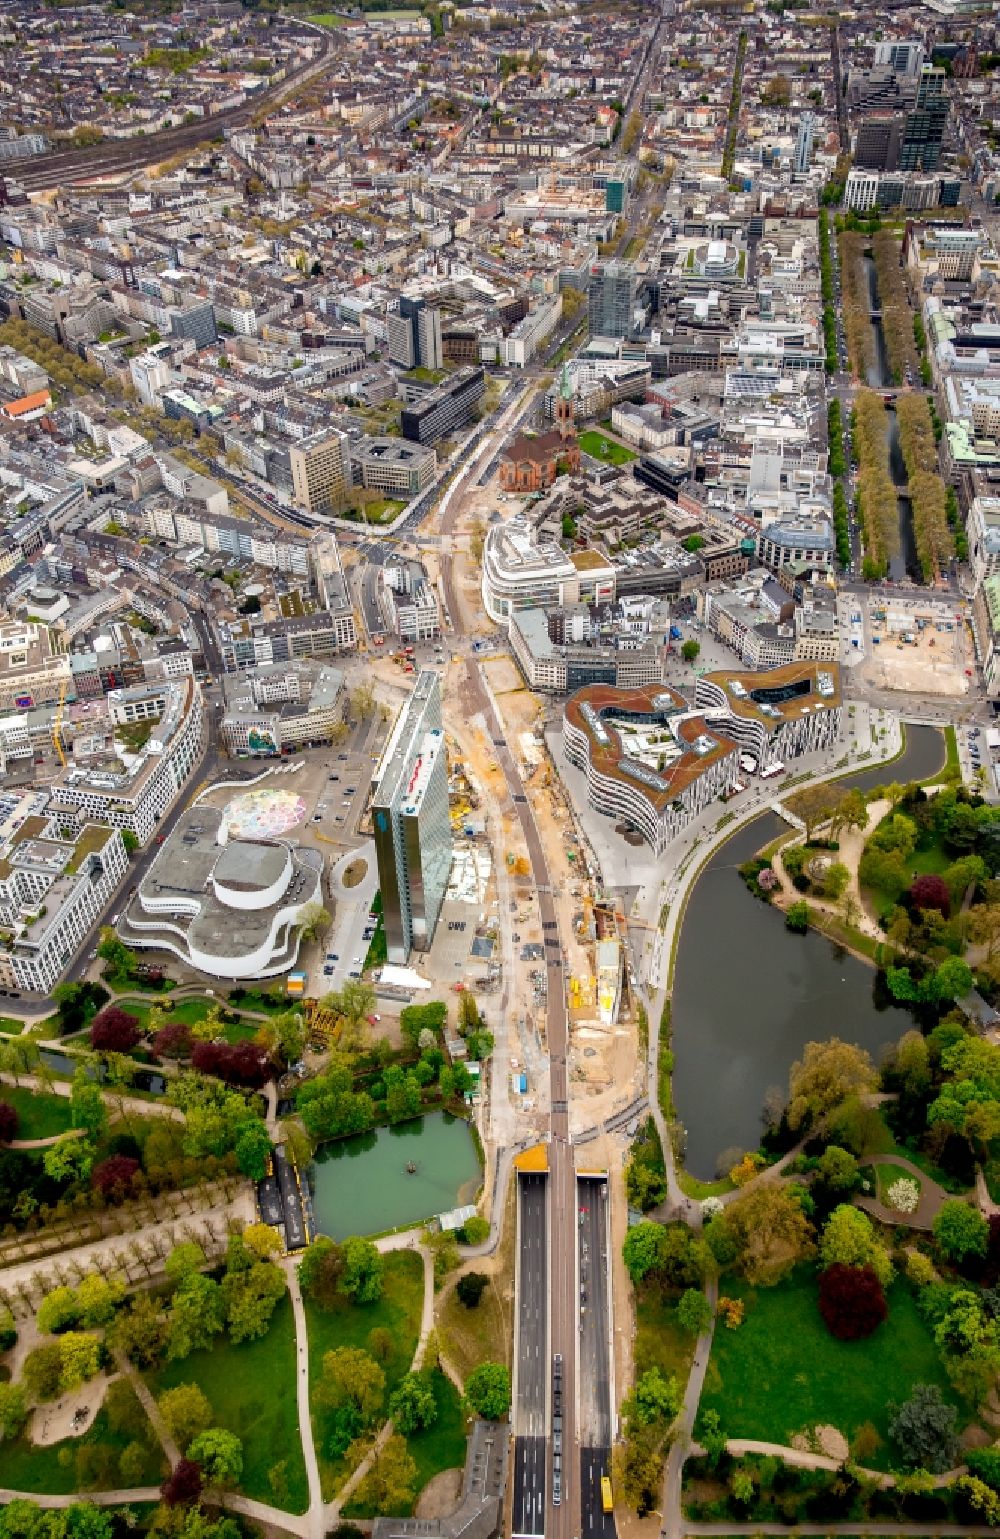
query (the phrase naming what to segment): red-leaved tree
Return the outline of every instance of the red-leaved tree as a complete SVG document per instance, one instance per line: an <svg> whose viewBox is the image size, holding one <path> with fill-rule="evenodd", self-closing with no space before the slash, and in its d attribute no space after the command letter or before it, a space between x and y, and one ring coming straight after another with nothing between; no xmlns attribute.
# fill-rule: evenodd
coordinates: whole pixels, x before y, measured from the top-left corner
<svg viewBox="0 0 1000 1539"><path fill-rule="evenodd" d="M234 1044L198 1041L194 1043L191 1056L191 1066L201 1072L215 1075L229 1084L254 1089L261 1088L272 1074L272 1067L265 1052L248 1040Z"/></svg>
<svg viewBox="0 0 1000 1539"><path fill-rule="evenodd" d="M99 1051L127 1053L140 1041L139 1020L116 1005L108 1005L95 1016L90 1029L91 1047Z"/></svg>
<svg viewBox="0 0 1000 1539"><path fill-rule="evenodd" d="M911 885L908 892L909 903L912 908L920 910L937 909L946 919L950 911L950 893L947 885L940 875L928 873L917 876Z"/></svg>
<svg viewBox="0 0 1000 1539"><path fill-rule="evenodd" d="M199 1499L203 1486L203 1479L201 1465L193 1460L182 1458L174 1467L171 1473L161 1486L161 1493L165 1504L170 1507L191 1504Z"/></svg>
<svg viewBox="0 0 1000 1539"><path fill-rule="evenodd" d="M7 1101L0 1100L0 1143L9 1143L16 1137L19 1120L18 1113L15 1107Z"/></svg>
<svg viewBox="0 0 1000 1539"><path fill-rule="evenodd" d="M182 1023L171 1023L158 1030L151 1040L152 1050L158 1057L176 1059L189 1057L191 1052L192 1038L190 1027Z"/></svg>
<svg viewBox="0 0 1000 1539"><path fill-rule="evenodd" d="M886 1319L888 1311L881 1283L871 1266L859 1267L835 1262L821 1273L819 1281L819 1308L825 1324L832 1334L841 1340L857 1340L868 1336Z"/></svg>
<svg viewBox="0 0 1000 1539"><path fill-rule="evenodd" d="M92 1183L107 1199L120 1200L131 1190L134 1180L140 1169L140 1160L130 1156L117 1154L109 1157L94 1166L92 1173Z"/></svg>

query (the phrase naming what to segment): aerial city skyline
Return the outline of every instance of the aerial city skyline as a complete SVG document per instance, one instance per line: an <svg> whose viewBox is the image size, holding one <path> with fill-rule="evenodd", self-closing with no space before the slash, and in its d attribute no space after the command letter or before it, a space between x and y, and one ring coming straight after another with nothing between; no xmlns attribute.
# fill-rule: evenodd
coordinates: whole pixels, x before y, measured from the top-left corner
<svg viewBox="0 0 1000 1539"><path fill-rule="evenodd" d="M1000 1524L1000 20L989 0L827 10L802 0L627 4L367 0L324 12L290 0L103 0L84 8L8 0L0 25L0 1539L250 1539L263 1531L306 1539L671 1539L812 1525L817 1532L987 1533Z"/></svg>

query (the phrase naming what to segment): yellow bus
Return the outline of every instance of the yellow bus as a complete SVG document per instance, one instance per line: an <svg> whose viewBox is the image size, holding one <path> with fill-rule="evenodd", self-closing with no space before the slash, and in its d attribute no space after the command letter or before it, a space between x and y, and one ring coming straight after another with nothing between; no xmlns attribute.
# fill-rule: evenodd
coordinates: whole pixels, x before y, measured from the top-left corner
<svg viewBox="0 0 1000 1539"><path fill-rule="evenodd" d="M612 1484L609 1477L606 1475L601 1478L602 1511L606 1514L613 1512L613 1497Z"/></svg>

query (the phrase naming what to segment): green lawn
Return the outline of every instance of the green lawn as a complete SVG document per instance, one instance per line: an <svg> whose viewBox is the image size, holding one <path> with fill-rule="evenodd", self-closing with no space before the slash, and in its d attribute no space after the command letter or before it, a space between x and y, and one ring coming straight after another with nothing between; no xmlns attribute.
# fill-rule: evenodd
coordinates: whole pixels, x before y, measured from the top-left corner
<svg viewBox="0 0 1000 1539"><path fill-rule="evenodd" d="M866 1158L877 1154L904 1158L908 1159L914 1164L928 1177L946 1190L958 1194L963 1194L968 1190L946 1172L942 1170L921 1150L897 1143L891 1130L882 1117L881 1122L881 1136L866 1149Z"/></svg>
<svg viewBox="0 0 1000 1539"><path fill-rule="evenodd" d="M308 20L314 24L330 28L337 28L346 25L346 18L336 14L330 13L311 15Z"/></svg>
<svg viewBox="0 0 1000 1539"><path fill-rule="evenodd" d="M935 843L926 848L919 848L914 851L908 863L908 870L911 878L921 874L942 874L952 862L952 858L948 855L940 844Z"/></svg>
<svg viewBox="0 0 1000 1539"><path fill-rule="evenodd" d="M0 1089L0 1098L14 1106L20 1118L16 1138L28 1140L46 1138L65 1132L71 1126L71 1112L69 1100L44 1092L36 1092L20 1087L4 1084Z"/></svg>
<svg viewBox="0 0 1000 1539"><path fill-rule="evenodd" d="M310 1383L314 1388L321 1376L323 1355L327 1352L343 1346L367 1349L369 1335L376 1328L387 1329L392 1339L392 1352L381 1364L386 1380L386 1399L409 1369L419 1336L423 1297L423 1265L420 1256L411 1251L395 1251L384 1255L383 1296L377 1304L360 1306L343 1299L332 1311L324 1311L307 1299L305 1303L309 1342ZM329 1435L328 1414L316 1408L313 1412L313 1430L325 1498L329 1499L347 1472L342 1460L333 1461L326 1457L325 1446Z"/></svg>
<svg viewBox="0 0 1000 1539"><path fill-rule="evenodd" d="M934 841L924 847L919 847L913 851L906 863L907 878L911 883L918 875L929 874L943 874L952 862L953 858L947 854L940 842ZM865 888L867 893L878 914L895 906L895 902L880 888ZM885 816L890 818L893 814L890 810Z"/></svg>
<svg viewBox="0 0 1000 1539"><path fill-rule="evenodd" d="M273 998L270 993L251 989L240 994L238 990L230 992L229 1001L231 1008L238 1008L264 1014L281 1013L289 1008L289 999L282 990Z"/></svg>
<svg viewBox="0 0 1000 1539"><path fill-rule="evenodd" d="M171 1008L167 1008L165 1023L193 1026L205 1019L211 1007L221 1002L207 996L203 998L192 998L179 1001ZM115 1003L136 1018L142 1031L148 1030L151 1009L156 1008L159 1002L142 1000L125 995L118 998ZM262 1023L241 1018L238 1022L223 1025L220 1029L226 1040L232 1043L255 1036ZM169 1005L167 1000L162 1007Z"/></svg>
<svg viewBox="0 0 1000 1539"><path fill-rule="evenodd" d="M874 1167L874 1172L877 1182L877 1199L887 1207L891 1206L888 1200L888 1189L899 1179L903 1178L917 1182L918 1189L923 1187L919 1177L914 1176L910 1171L895 1163L881 1163Z"/></svg>
<svg viewBox="0 0 1000 1539"><path fill-rule="evenodd" d="M24 1021L7 1016L0 1016L0 1033L11 1036L20 1035L24 1029L26 1024Z"/></svg>
<svg viewBox="0 0 1000 1539"><path fill-rule="evenodd" d="M391 523L396 519L405 506L403 501L392 499L374 499L360 508L352 507L344 510L340 516L350 521L375 525Z"/></svg>
<svg viewBox="0 0 1000 1539"><path fill-rule="evenodd" d="M3 1444L2 1468L5 1485L12 1489L31 1493L60 1495L89 1490L114 1490L122 1484L117 1460L132 1438L131 1434L117 1431L111 1427L106 1412L102 1408L89 1430L79 1438L72 1437L51 1445L35 1446L25 1435ZM149 1422L145 1465L139 1485L156 1485L162 1480L166 1464Z"/></svg>
<svg viewBox="0 0 1000 1539"><path fill-rule="evenodd" d="M676 1317L676 1300L663 1300L657 1285L645 1282L636 1291L636 1329L634 1355L636 1379L653 1366L659 1367L667 1376L674 1374L682 1387L686 1382L694 1352L695 1338L678 1324Z"/></svg>
<svg viewBox="0 0 1000 1539"><path fill-rule="evenodd" d="M700 1201L713 1196L721 1196L733 1190L735 1185L727 1176L711 1181L700 1180L683 1169L678 1172L678 1183L686 1195Z"/></svg>
<svg viewBox="0 0 1000 1539"><path fill-rule="evenodd" d="M235 1346L220 1337L211 1349L195 1352L182 1361L169 1363L148 1379L154 1395L182 1383L197 1382L210 1402L217 1424L235 1433L243 1441L244 1471L240 1486L245 1495L295 1513L304 1512L308 1505L308 1486L299 1433L296 1398L294 1321L287 1294L276 1307L267 1336ZM271 1475L283 1463L284 1488L272 1482Z"/></svg>
<svg viewBox="0 0 1000 1539"><path fill-rule="evenodd" d="M595 459L617 465L625 464L637 459L637 454L596 430L588 430L579 435L578 440L581 451Z"/></svg>
<svg viewBox="0 0 1000 1539"><path fill-rule="evenodd" d="M407 1439L407 1447L418 1468L413 1500L383 1513L367 1505L351 1502L344 1509L345 1517L406 1516L412 1514L417 1497L431 1478L444 1470L464 1467L467 1443L466 1420L458 1390L440 1369L434 1369L431 1377L438 1410L437 1420L431 1427Z"/></svg>
<svg viewBox="0 0 1000 1539"><path fill-rule="evenodd" d="M940 774L960 774L960 766L956 730L954 725L947 725L944 729L944 733L946 752L946 760L944 769ZM939 777L931 777L932 781Z"/></svg>
<svg viewBox="0 0 1000 1539"><path fill-rule="evenodd" d="M915 1383L937 1384L950 1402L955 1400L930 1333L919 1316L913 1295L905 1282L895 1281L887 1295L889 1318L872 1336L860 1342L841 1342L829 1334L818 1311L816 1273L810 1268L799 1268L792 1277L773 1289L754 1290L738 1280L726 1279L723 1292L746 1300L746 1319L738 1329L717 1328L701 1408L718 1410L728 1436L789 1444L793 1435L819 1424L832 1424L852 1440L861 1424L872 1422L885 1446L870 1462L880 1467L890 1467L894 1450L888 1443L889 1402L905 1402ZM960 1426L968 1419L960 1410Z"/></svg>

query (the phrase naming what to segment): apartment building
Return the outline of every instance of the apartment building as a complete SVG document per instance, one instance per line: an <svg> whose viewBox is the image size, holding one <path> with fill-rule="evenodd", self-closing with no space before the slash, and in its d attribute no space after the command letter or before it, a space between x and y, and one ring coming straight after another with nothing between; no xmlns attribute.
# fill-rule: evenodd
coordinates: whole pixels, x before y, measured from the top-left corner
<svg viewBox="0 0 1000 1539"><path fill-rule="evenodd" d="M58 816L37 815L24 820L0 857L0 927L7 937L7 945L0 948L0 985L26 993L47 994L60 981L127 872L128 856L119 829L86 822L70 835Z"/></svg>
<svg viewBox="0 0 1000 1539"><path fill-rule="evenodd" d="M184 789L204 754L206 729L204 705L200 687L192 677L159 685L162 710L143 749L128 762L116 758L66 766L57 777L52 788L53 803L72 822L99 821L133 833L143 845L151 838L158 822Z"/></svg>

